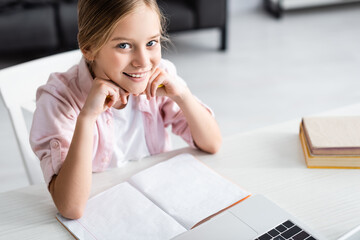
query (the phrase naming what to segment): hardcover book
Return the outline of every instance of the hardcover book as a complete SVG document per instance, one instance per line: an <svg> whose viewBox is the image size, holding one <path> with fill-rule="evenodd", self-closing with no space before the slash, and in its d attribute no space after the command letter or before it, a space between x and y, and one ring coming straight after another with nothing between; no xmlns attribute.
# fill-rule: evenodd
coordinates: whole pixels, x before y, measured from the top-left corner
<svg viewBox="0 0 360 240"><path fill-rule="evenodd" d="M360 156L355 154L351 155L347 150L347 155L334 154L335 151L328 151L332 154L314 154L311 149L309 141L305 134L303 122L300 125L300 130L299 134L302 147L307 167L312 168L360 168Z"/></svg>
<svg viewBox="0 0 360 240"><path fill-rule="evenodd" d="M347 116L343 117L313 117L303 118L303 121L302 121L304 133L309 145L310 151L312 154L323 155L360 155L360 116Z"/></svg>

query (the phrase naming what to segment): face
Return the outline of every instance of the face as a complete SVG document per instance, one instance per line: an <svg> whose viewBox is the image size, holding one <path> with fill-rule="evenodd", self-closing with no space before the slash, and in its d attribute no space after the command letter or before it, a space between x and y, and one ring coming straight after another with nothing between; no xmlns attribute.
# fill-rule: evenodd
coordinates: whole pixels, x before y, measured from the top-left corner
<svg viewBox="0 0 360 240"><path fill-rule="evenodd" d="M159 64L161 57L160 32L160 23L158 14L147 6L143 5L127 16L119 21L110 39L100 50L94 58L93 69L95 76L104 79L110 79L125 90L132 94L139 94L143 92L155 67Z"/></svg>

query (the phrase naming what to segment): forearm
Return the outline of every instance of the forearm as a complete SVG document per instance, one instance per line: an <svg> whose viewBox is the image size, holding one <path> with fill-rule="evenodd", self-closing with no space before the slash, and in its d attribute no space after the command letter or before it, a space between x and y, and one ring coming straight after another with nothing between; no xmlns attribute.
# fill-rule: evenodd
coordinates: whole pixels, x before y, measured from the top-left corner
<svg viewBox="0 0 360 240"><path fill-rule="evenodd" d="M81 217L90 193L92 176L92 163L93 141L93 132L95 120L84 117L80 114L78 118L73 137L67 156L59 172L59 173L51 183L50 190L55 204L62 215L69 218L77 218Z"/></svg>
<svg viewBox="0 0 360 240"><path fill-rule="evenodd" d="M187 89L183 96L174 99L181 109L184 115L187 120L193 138L196 145L202 150L211 153L216 153L220 149L222 141L221 133L217 123L214 118L208 110L202 105L197 100L191 93L190 90Z"/></svg>

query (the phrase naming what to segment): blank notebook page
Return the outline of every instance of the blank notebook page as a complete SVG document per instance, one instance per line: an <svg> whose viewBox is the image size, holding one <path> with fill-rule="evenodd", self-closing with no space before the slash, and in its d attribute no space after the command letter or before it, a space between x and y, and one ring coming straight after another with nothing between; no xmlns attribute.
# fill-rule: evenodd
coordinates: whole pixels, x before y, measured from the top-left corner
<svg viewBox="0 0 360 240"><path fill-rule="evenodd" d="M120 239L169 239L187 230L155 205L132 186L125 182L114 187L92 198L88 203L83 217L78 220L67 220L58 214L57 216L70 231L80 239Z"/></svg>
<svg viewBox="0 0 360 240"><path fill-rule="evenodd" d="M187 229L191 228L197 223L215 213L247 197L249 193L245 191L235 184L221 176L189 154L181 154L169 160L156 165L137 174L132 177L129 182L137 188L166 212L173 217Z"/></svg>

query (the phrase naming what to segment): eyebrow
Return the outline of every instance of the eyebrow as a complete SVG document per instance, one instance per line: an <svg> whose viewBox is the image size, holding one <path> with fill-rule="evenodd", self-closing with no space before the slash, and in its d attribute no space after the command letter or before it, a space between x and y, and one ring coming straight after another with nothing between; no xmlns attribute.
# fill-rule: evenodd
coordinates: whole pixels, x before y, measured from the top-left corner
<svg viewBox="0 0 360 240"><path fill-rule="evenodd" d="M110 41L117 41L121 40L130 41L134 39L130 39L125 37L115 37ZM161 36L160 34L157 34L153 36L148 39L152 39L157 38Z"/></svg>

